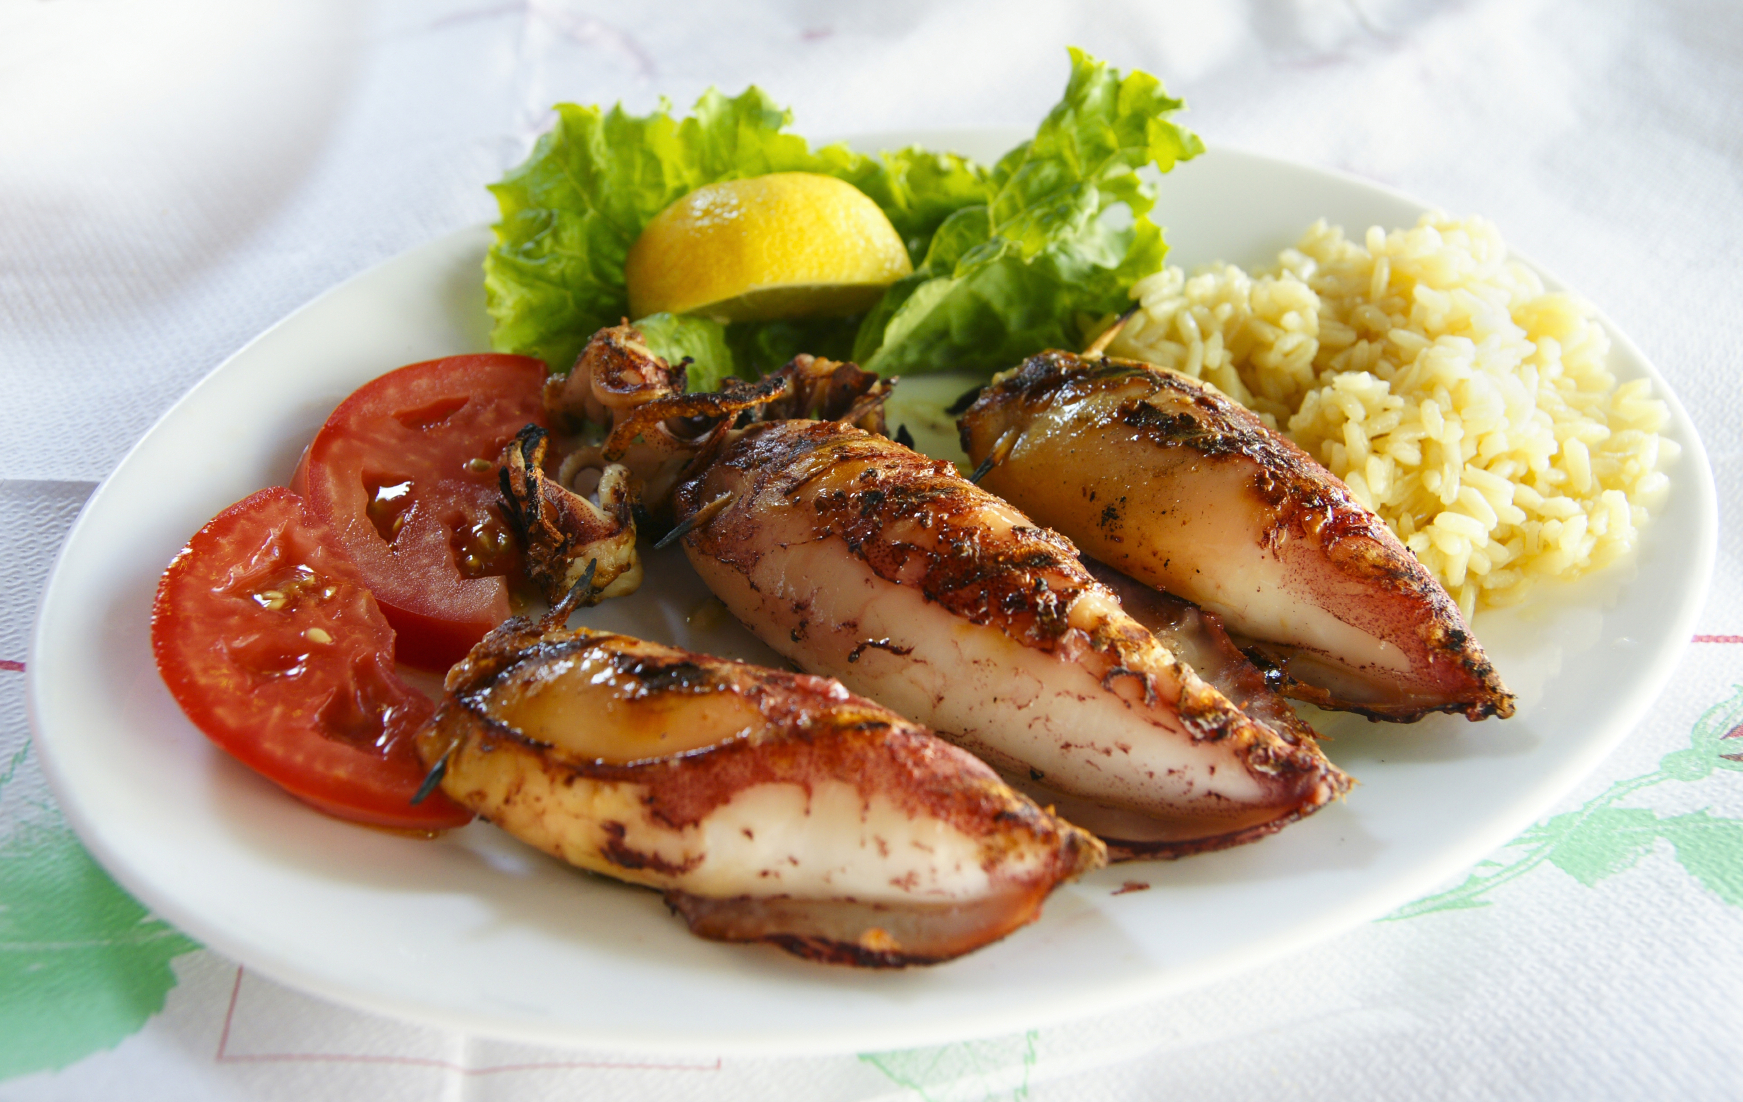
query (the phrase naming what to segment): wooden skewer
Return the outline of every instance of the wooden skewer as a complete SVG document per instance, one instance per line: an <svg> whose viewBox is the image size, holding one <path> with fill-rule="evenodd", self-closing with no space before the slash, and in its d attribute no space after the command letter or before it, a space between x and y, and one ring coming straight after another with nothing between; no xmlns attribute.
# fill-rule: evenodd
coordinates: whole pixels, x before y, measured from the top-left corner
<svg viewBox="0 0 1743 1102"><path fill-rule="evenodd" d="M434 791L445 774L450 758L458 748L461 740L455 739L431 768L410 801L411 806L419 804Z"/></svg>
<svg viewBox="0 0 1743 1102"><path fill-rule="evenodd" d="M1081 355L1086 358L1102 355L1139 308L1135 305L1122 314L1088 346Z"/></svg>
<svg viewBox="0 0 1743 1102"><path fill-rule="evenodd" d="M700 508L689 518L681 522L657 541L654 545L655 550L661 549L675 542L698 526L706 523L729 504L735 496L733 491L726 491Z"/></svg>
<svg viewBox="0 0 1743 1102"><path fill-rule="evenodd" d="M566 623L570 615L592 595L592 584L598 567L598 558L590 560L582 575L570 588L562 600L552 607L540 623L541 630L547 631L560 630Z"/></svg>
<svg viewBox="0 0 1743 1102"><path fill-rule="evenodd" d="M1005 432L995 443L993 449L969 477L969 481L976 484L997 465L1005 461L1021 437L1021 431L1014 427Z"/></svg>

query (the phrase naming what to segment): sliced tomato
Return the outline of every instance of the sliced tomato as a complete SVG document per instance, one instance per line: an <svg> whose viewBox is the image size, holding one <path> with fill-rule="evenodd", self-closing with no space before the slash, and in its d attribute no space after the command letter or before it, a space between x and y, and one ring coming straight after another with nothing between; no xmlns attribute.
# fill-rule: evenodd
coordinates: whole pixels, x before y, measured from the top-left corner
<svg viewBox="0 0 1743 1102"><path fill-rule="evenodd" d="M411 801L426 774L411 737L435 709L429 699L405 685L393 669L393 633L355 568L311 520L298 496L283 487L264 490L221 512L194 536L162 576L153 610L151 636L158 668L172 695L193 723L218 745L298 798L336 816L373 825L432 831L463 825L472 815L437 791L414 806Z"/></svg>
<svg viewBox="0 0 1743 1102"><path fill-rule="evenodd" d="M541 361L519 356L483 354L452 357L403 367L363 385L334 411L306 452L293 487L305 494L312 514L333 531L398 633L397 656L402 662L439 671L457 661L489 630L510 615L507 576L518 567L518 550L496 507L500 494L496 460L509 440L528 423L547 424L540 393L547 373Z"/></svg>

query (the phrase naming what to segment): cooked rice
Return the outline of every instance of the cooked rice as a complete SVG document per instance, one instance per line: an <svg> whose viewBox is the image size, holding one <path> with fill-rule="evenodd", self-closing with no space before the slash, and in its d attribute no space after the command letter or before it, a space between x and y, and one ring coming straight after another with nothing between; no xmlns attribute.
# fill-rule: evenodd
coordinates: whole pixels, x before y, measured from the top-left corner
<svg viewBox="0 0 1743 1102"><path fill-rule="evenodd" d="M1269 270L1252 274L1222 263L1190 277L1169 267L1131 288L1140 305L1108 353L1154 362L1204 379L1259 413L1346 482L1356 498L1377 512L1458 601L1464 612L1518 602L1543 579L1569 579L1608 564L1633 549L1650 511L1661 503L1678 445L1660 435L1669 413L1642 378L1619 385L1606 366L1610 340L1589 304L1566 293L1546 292L1537 274L1509 257L1493 224L1432 213L1407 230L1370 229L1360 243L1320 220Z"/></svg>

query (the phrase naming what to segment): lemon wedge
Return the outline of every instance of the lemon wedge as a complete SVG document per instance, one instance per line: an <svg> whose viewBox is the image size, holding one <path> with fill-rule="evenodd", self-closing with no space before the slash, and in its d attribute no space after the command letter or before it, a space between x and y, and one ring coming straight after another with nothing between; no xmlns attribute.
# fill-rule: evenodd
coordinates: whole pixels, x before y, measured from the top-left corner
<svg viewBox="0 0 1743 1102"><path fill-rule="evenodd" d="M808 173L778 173L751 178L725 181L698 188L661 211L646 226L627 254L626 277L632 314L637 318L660 312L700 315L724 322L853 314L870 307L890 284L913 271L905 246L883 211L857 188L836 178Z"/></svg>

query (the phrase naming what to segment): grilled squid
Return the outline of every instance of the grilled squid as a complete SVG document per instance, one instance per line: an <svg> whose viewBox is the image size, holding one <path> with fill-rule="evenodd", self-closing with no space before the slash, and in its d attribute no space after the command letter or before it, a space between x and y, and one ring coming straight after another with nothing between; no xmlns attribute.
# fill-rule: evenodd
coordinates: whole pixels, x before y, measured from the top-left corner
<svg viewBox="0 0 1743 1102"><path fill-rule="evenodd" d="M603 599L634 593L644 574L637 550L629 470L621 464L608 464L596 472L591 489L598 503L547 477L543 469L548 437L544 429L529 424L506 446L499 468L503 514L521 540L525 573L555 605L584 581L588 584L577 599L588 606Z"/></svg>
<svg viewBox="0 0 1743 1102"><path fill-rule="evenodd" d="M670 528L672 492L679 481L708 464L736 425L760 419L821 416L884 431L882 406L892 384L854 366L804 354L756 384L728 377L723 392L688 394L684 363L674 367L647 348L639 331L627 323L599 330L589 341L570 373L548 379L542 399L553 423L570 435L555 478L544 470L550 436L537 425L527 425L505 448L498 467L502 513L521 540L525 573L553 606L586 580L575 598L583 606L636 591L644 575L637 546L638 518L651 522L655 534Z"/></svg>
<svg viewBox="0 0 1743 1102"><path fill-rule="evenodd" d="M1146 364L1048 351L996 379L958 421L965 451L986 468L982 484L1068 536L1088 555L1218 615L1256 661L1274 670L1286 693L1319 704L1391 720L1413 720L1433 711L1461 712L1471 719L1513 714L1513 700L1449 596L1376 516L1355 501L1341 482L1243 408L1195 379Z"/></svg>
<svg viewBox="0 0 1743 1102"><path fill-rule="evenodd" d="M672 492L679 483L707 465L736 424L753 420L816 416L856 424L875 432L883 432L882 405L892 384L854 365L802 354L781 369L751 384L728 376L720 393L686 393L685 366L672 367L645 346L641 332L626 324L599 330L588 342L570 374L549 379L542 399L554 422L574 432L604 434L569 451L559 469L559 481L566 486L617 465L629 471L629 491L654 521L669 521Z"/></svg>
<svg viewBox="0 0 1743 1102"><path fill-rule="evenodd" d="M928 459L883 437L836 422L785 420L750 425L677 494L677 514L693 525L684 539L690 561L717 596L766 643L807 671L832 677L951 738L1012 778L1074 802L1067 816L1101 834L1115 856L1178 855L1235 844L1270 832L1344 793L1350 781L1297 729L1273 730L1248 718L1127 615L1109 590L1086 572L1070 543L961 477L952 465Z"/></svg>
<svg viewBox="0 0 1743 1102"><path fill-rule="evenodd" d="M942 961L983 946L1034 920L1054 886L1104 864L1106 851L1096 839L1011 790L985 765L922 728L826 679L758 668L615 634L559 627L567 605L543 624L513 618L492 632L447 676L445 699L418 737L418 749L447 794L521 840L582 868L659 890L695 933L716 940L770 942L807 959L891 968Z"/></svg>

